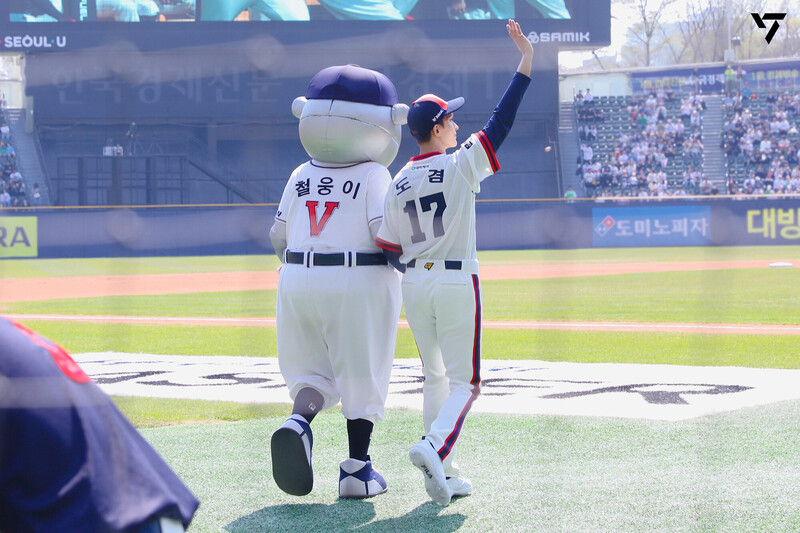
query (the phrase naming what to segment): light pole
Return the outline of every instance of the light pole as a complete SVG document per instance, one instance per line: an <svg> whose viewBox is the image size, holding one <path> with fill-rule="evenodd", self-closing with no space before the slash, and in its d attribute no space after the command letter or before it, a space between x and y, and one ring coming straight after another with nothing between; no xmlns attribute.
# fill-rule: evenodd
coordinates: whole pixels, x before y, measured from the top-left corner
<svg viewBox="0 0 800 533"><path fill-rule="evenodd" d="M729 63L735 61L735 53L733 47L732 41L731 18L731 9L726 9L727 41L727 47L724 53L724 61Z"/></svg>

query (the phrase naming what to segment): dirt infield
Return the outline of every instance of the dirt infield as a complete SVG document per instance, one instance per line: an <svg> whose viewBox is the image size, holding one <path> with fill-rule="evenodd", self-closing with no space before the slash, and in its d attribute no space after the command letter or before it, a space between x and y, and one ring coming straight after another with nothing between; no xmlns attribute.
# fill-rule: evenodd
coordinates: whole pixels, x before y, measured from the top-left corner
<svg viewBox="0 0 800 533"><path fill-rule="evenodd" d="M273 290L277 288L278 276L277 271L248 271L243 272L98 276L0 279L0 310L3 303L57 299L118 296L176 294L257 290ZM537 279L663 272L765 268L770 265L765 261L719 261L713 262L607 263L569 263L547 264L491 265L481 266L481 280ZM483 321L486 328L519 329L546 329L616 331L654 331L678 333L707 333L785 335L800 335L800 326L755 325L751 324L676 324L629 323L540 322L524 321L505 322ZM81 316L47 315L9 315L20 320L61 320L118 323L147 323L183 325L274 326L274 317L243 319L235 318L179 317Z"/></svg>
<svg viewBox="0 0 800 533"><path fill-rule="evenodd" d="M724 324L602 322L492 321L482 320L483 328L494 329L527 329L621 332L648 332L710 334L765 335L800 335L800 326L784 325ZM174 317L140 316L31 314L7 314L8 318L25 322L36 321L56 321L170 325L201 326L275 327L276 323L275 317L254 317L246 318L224 317ZM398 327L408 328L408 322L401 320Z"/></svg>
<svg viewBox="0 0 800 533"><path fill-rule="evenodd" d="M241 272L96 276L90 276L0 279L0 304L22 301L95 297L197 293L202 292L228 292L252 290L273 290L277 288L278 276L277 271L248 271ZM764 268L768 266L767 261L719 261L713 262L611 263L578 263L495 265L480 266L480 278L485 281L521 279L536 279L593 276L661 272Z"/></svg>

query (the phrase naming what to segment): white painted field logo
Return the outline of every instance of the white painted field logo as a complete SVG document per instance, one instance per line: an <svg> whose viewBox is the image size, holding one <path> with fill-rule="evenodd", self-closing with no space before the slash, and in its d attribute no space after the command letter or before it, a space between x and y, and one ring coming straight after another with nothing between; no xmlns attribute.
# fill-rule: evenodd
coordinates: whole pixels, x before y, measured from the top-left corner
<svg viewBox="0 0 800 533"><path fill-rule="evenodd" d="M660 420L682 420L786 400L800 399L800 370L786 370L722 367L692 367L673 365L559 363L539 361L483 360L481 367L481 396L471 409L476 412L636 418ZM120 395L215 400L262 403L292 403L275 358L199 356L173 356L102 353L98 354L78 354L73 356L85 372L109 394ZM422 409L422 365L415 361L395 361L387 401L388 408Z"/></svg>
<svg viewBox="0 0 800 533"><path fill-rule="evenodd" d="M590 32L529 32L528 38L532 44L543 43L560 43L571 42L588 43L591 41Z"/></svg>

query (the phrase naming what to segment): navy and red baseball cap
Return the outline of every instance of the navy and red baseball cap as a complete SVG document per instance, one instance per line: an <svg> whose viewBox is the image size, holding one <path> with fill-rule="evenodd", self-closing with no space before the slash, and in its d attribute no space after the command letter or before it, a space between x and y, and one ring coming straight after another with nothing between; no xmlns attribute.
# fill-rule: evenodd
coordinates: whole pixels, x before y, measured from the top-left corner
<svg viewBox="0 0 800 533"><path fill-rule="evenodd" d="M447 101L433 94L427 94L420 97L413 102L408 113L407 121L412 135L416 138L421 138L428 134L432 129L434 125L441 122L445 116L453 113L462 107L465 102L464 98L460 97Z"/></svg>

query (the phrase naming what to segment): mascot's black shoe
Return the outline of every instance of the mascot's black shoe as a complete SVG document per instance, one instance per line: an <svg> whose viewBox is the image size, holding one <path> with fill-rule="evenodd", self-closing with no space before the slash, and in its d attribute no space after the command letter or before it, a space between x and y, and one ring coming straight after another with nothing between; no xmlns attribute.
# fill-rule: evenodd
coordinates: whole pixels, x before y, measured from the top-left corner
<svg viewBox="0 0 800 533"><path fill-rule="evenodd" d="M294 414L271 436L271 449L273 478L280 489L291 495L302 496L311 492L313 485L313 473L311 463L313 440L311 428L305 418L300 415Z"/></svg>

